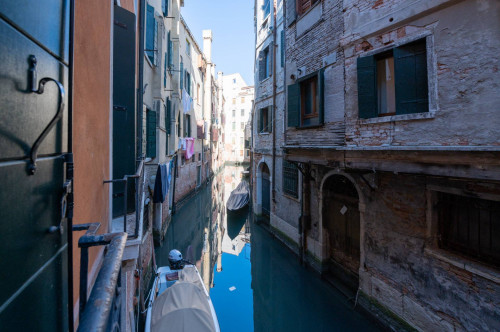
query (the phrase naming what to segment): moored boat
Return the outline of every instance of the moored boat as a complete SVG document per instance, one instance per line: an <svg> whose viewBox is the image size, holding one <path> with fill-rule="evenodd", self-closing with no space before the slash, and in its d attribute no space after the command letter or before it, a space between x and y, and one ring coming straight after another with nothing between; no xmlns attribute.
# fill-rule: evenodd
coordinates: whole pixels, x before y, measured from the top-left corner
<svg viewBox="0 0 500 332"><path fill-rule="evenodd" d="M250 198L250 194L248 182L242 180L240 183L231 193L226 204L228 211L237 211L242 209L248 205Z"/></svg>
<svg viewBox="0 0 500 332"><path fill-rule="evenodd" d="M211 300L208 292L196 267L188 262L182 260L182 255L176 250L172 250L169 256L170 266L160 267L155 278L148 302L145 331L148 332L171 331L181 332L194 331L220 332L218 320Z"/></svg>

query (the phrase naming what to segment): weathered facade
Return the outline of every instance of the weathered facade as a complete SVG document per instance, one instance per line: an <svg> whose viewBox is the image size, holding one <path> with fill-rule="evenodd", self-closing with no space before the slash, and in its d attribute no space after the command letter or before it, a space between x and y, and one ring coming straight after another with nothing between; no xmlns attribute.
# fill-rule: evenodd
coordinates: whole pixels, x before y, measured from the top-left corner
<svg viewBox="0 0 500 332"><path fill-rule="evenodd" d="M260 215L259 186L263 172L258 163L265 151L281 150L287 162L277 166L276 186L264 194L274 198L270 203L270 223L278 236L328 279L357 294L359 302L395 329L403 327L421 330L497 330L500 313L498 309L500 296L498 242L500 195L500 136L497 129L500 119L494 105L500 101L496 92L500 79L496 51L500 45L499 25L500 5L493 1L354 1L324 0L320 1L285 1L285 58L286 108L277 109L276 119L285 132L271 141L254 138L254 176L257 192L254 210ZM265 81L256 80L256 91L269 90ZM258 117L258 93L254 117Z"/></svg>

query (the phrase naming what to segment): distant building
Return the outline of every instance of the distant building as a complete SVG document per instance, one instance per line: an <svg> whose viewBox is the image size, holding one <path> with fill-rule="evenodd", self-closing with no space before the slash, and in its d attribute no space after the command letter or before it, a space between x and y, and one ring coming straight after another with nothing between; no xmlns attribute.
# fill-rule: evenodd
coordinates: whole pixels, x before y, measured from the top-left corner
<svg viewBox="0 0 500 332"><path fill-rule="evenodd" d="M250 150L249 142L250 138L248 127L251 119L254 96L254 90L253 86L248 86L239 73L238 73L223 76L223 90L225 101L224 113L225 115L225 160L229 162L240 163L249 162Z"/></svg>

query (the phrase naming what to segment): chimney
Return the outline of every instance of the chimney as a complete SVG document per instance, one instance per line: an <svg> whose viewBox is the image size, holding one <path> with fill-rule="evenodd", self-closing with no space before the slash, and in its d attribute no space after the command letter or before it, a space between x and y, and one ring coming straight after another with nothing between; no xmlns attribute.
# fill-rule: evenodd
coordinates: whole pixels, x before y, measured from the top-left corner
<svg viewBox="0 0 500 332"><path fill-rule="evenodd" d="M212 31L210 30L203 30L203 52L208 63L212 63L211 58L212 40Z"/></svg>

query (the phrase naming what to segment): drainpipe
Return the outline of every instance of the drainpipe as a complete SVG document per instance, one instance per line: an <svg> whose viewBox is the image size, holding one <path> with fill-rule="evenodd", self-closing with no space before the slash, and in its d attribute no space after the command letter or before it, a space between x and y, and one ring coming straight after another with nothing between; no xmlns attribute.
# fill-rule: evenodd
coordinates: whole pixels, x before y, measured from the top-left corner
<svg viewBox="0 0 500 332"><path fill-rule="evenodd" d="M308 232L310 228L311 222L310 208L311 178L310 174L311 170L309 164L306 164L304 168L304 173L303 175L304 179L303 183L302 212L302 218L301 255L301 261L304 266L306 262L307 248L308 247L307 242Z"/></svg>
<svg viewBox="0 0 500 332"><path fill-rule="evenodd" d="M277 32L276 33L277 28L276 23L277 23L276 16L276 10L277 8L276 1L273 1L273 63L273 88L272 111L272 139L273 143L272 152L272 161L273 159L272 168L272 201L276 204L275 194L276 192L275 187L276 177L275 179L276 171L276 164L275 166L276 158L276 105L276 50L277 44L276 40Z"/></svg>

